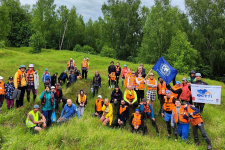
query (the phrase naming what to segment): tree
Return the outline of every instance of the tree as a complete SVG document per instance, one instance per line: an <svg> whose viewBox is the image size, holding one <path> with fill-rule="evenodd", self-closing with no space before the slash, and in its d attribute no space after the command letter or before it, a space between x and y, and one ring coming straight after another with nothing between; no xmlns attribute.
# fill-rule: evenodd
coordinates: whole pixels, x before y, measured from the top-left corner
<svg viewBox="0 0 225 150"><path fill-rule="evenodd" d="M104 46L101 51L101 55L106 57L115 58L116 58L116 51L113 49L106 46Z"/></svg>
<svg viewBox="0 0 225 150"><path fill-rule="evenodd" d="M36 33L32 34L32 36L30 38L30 46L34 49L32 49L31 53L40 53L42 48L43 48L46 43L45 39L43 37L42 33L38 31Z"/></svg>
<svg viewBox="0 0 225 150"><path fill-rule="evenodd" d="M173 67L177 69L180 73L185 73L183 74L190 72L190 70L195 70L196 68L196 64L198 63L199 57L197 50L193 49L192 46L188 40L187 34L181 31L179 29L176 34L172 39L170 47L168 50L168 55L167 53L168 59L168 60Z"/></svg>
<svg viewBox="0 0 225 150"><path fill-rule="evenodd" d="M9 15L7 6L6 5L4 2L1 2L0 9L0 19L1 17L0 22L0 41L3 40L7 40L7 37L9 33L11 24L10 23Z"/></svg>

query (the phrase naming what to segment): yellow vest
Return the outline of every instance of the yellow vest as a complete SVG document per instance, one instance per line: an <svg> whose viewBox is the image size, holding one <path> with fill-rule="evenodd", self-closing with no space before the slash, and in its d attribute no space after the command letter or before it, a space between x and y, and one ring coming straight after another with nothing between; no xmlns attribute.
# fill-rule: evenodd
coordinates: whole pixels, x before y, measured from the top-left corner
<svg viewBox="0 0 225 150"><path fill-rule="evenodd" d="M28 115L31 114L33 115L34 121L38 121L39 119L38 110L35 115L32 109L28 114ZM28 116L27 115L26 124L28 127L33 127L37 125L35 124L29 119L28 120Z"/></svg>

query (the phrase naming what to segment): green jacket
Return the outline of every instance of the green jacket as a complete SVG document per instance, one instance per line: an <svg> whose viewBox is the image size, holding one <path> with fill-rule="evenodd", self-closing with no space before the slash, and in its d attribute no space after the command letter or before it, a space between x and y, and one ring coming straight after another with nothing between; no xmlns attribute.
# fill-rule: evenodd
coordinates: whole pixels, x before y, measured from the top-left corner
<svg viewBox="0 0 225 150"><path fill-rule="evenodd" d="M50 110L55 109L55 100L54 95L50 90L49 92L43 91L39 98L42 100L45 94L46 100L45 105L42 105L42 109L43 111L47 111ZM52 107L51 100L51 93L53 96L53 105Z"/></svg>

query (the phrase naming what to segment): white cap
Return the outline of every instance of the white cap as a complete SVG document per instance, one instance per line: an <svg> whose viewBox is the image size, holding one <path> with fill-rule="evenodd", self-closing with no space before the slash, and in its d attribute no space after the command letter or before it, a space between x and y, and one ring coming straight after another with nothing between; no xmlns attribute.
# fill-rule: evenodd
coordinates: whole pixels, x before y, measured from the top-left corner
<svg viewBox="0 0 225 150"><path fill-rule="evenodd" d="M55 89L55 86L51 86L51 89Z"/></svg>
<svg viewBox="0 0 225 150"><path fill-rule="evenodd" d="M4 77L0 76L0 79L3 80L3 78Z"/></svg>
<svg viewBox="0 0 225 150"><path fill-rule="evenodd" d="M98 95L98 98L102 98L102 96L100 95Z"/></svg>

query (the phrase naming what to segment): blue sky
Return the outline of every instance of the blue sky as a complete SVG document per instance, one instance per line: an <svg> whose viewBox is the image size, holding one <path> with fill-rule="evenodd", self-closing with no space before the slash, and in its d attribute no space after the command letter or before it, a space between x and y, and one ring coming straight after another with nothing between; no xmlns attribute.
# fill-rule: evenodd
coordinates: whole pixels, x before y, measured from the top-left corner
<svg viewBox="0 0 225 150"><path fill-rule="evenodd" d="M107 0L55 0L55 5L56 3L57 7L62 5L66 5L68 9L69 8L72 8L70 7L75 6L77 8L77 12L83 16L84 17L84 21L87 22L89 18L92 18L92 20L97 20L99 16L103 16L101 11L101 7L104 2L107 2ZM182 10L186 9L185 8L185 5L184 0L172 0L171 3L173 6L177 6ZM142 4L140 5L146 5L144 6L151 7L153 4L154 6L154 0L141 0ZM20 0L21 4L23 5L27 4L31 5L35 4L37 0Z"/></svg>

